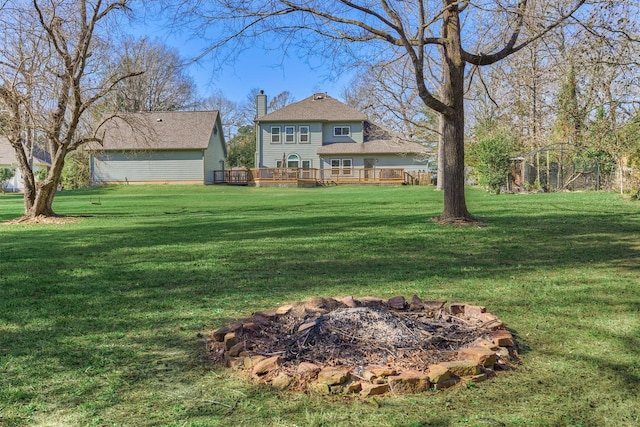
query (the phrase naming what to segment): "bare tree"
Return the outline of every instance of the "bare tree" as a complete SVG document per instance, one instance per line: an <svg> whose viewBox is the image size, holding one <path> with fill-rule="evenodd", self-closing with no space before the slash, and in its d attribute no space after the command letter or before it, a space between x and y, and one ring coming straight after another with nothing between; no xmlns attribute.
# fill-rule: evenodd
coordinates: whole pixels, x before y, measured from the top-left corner
<svg viewBox="0 0 640 427"><path fill-rule="evenodd" d="M437 126L434 114L426 108L418 95L410 64L405 61L397 61L390 63L377 63L366 67L354 77L344 91L343 96L347 104L366 113L369 118L375 122L379 123L410 140L427 141L437 141Z"/></svg>
<svg viewBox="0 0 640 427"><path fill-rule="evenodd" d="M220 89L200 102L200 107L220 110L226 128L230 131L229 139L242 127L253 124L256 112L256 96L261 90L253 87L241 102L235 102L228 99ZM294 98L289 91L283 91L272 98L269 103L268 107L268 111L273 111L294 102Z"/></svg>
<svg viewBox="0 0 640 427"><path fill-rule="evenodd" d="M621 160L628 155L628 144L624 138L619 137L620 131L628 124L640 105L637 101L639 75L640 41L638 37L640 30L640 19L637 8L628 3L601 2L592 6L592 13L576 25L558 28L552 37L539 40L522 49L521 54L512 56L482 72L478 72L471 93L473 100L470 104L474 125L495 121L517 133L523 144L521 153L534 153L538 180L540 180L541 153L546 153L547 166L553 150L548 147L564 147L563 157L556 153L556 162L570 160L567 143L577 148L574 152L611 157Z"/></svg>
<svg viewBox="0 0 640 427"><path fill-rule="evenodd" d="M532 43L521 51L519 55L512 56L495 66L479 71L469 94L469 114L471 118L470 128L489 122L499 122L516 133L530 151L545 144L548 137L546 133L553 121L553 106L558 88L558 65L555 60L557 53L547 43Z"/></svg>
<svg viewBox="0 0 640 427"><path fill-rule="evenodd" d="M581 20L577 13L589 4L588 0L537 1L519 0L481 0L477 1L441 0L409 0L398 2L383 0L300 0L260 0L242 1L220 0L208 2L184 0L181 11L191 4L190 17L223 31L223 36L211 44L213 50L232 41L260 38L266 33L282 36L279 40L281 48L306 48L312 53L323 52L332 64L363 63L406 57L411 65L418 94L425 106L439 113L443 146L444 176L444 206L440 219L444 222L474 220L467 208L464 190L464 132L465 128L464 99L467 66L474 68L494 64L517 52L570 20ZM433 86L428 76L441 76L441 86ZM273 47L277 37L271 37L263 44ZM584 13L598 13L594 8Z"/></svg>
<svg viewBox="0 0 640 427"><path fill-rule="evenodd" d="M33 0L29 2L17 2L5 7L0 23L0 29L5 41L5 46L0 53L0 99L6 108L6 117L0 130L14 148L24 179L24 196L25 218L55 215L52 206L67 154L92 141L99 141L99 125L90 114L92 107L115 87L121 80L140 74L134 71L123 74L102 74L100 48L105 40L98 35L106 33L104 25L111 15L127 11L128 0L111 1L105 0ZM51 154L51 166L46 177L41 182L36 182L30 162L29 149L35 144L41 145Z"/></svg>
<svg viewBox="0 0 640 427"><path fill-rule="evenodd" d="M294 96L288 91L282 91L271 99L268 106L268 111L271 112L282 108L296 101ZM255 106L255 96L253 101Z"/></svg>
<svg viewBox="0 0 640 427"><path fill-rule="evenodd" d="M142 70L143 74L119 82L115 89L110 95L108 101L114 105L111 106L112 111L142 112L157 111L175 111L193 108L196 89L193 81L186 71L187 63L181 57L178 51L169 47L157 40L151 40L147 37L137 40L127 37L119 48L120 53L112 67L110 73L124 75L134 73Z"/></svg>
<svg viewBox="0 0 640 427"><path fill-rule="evenodd" d="M438 118L434 111L426 108L419 96L412 73L411 65L407 62L405 57L392 62L380 62L369 65L361 65L361 69L345 88L342 95L347 104L367 114L370 120L384 126L386 135L393 134L395 139L416 142L429 148L428 153L424 153L417 156L419 160L429 162L429 170L437 166L430 164L436 157L436 152L440 139L438 132Z"/></svg>
<svg viewBox="0 0 640 427"><path fill-rule="evenodd" d="M198 107L209 110L209 109L218 110L223 121L223 127L228 133L226 136L228 142L241 126L250 124L253 118L247 118L241 106L237 103L227 98L221 90L216 90L211 95L200 101Z"/></svg>

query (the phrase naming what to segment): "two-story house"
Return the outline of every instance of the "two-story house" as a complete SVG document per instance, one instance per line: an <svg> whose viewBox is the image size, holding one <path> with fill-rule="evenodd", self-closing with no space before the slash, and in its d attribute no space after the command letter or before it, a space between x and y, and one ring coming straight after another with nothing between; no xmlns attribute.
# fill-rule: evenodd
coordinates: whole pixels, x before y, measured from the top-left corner
<svg viewBox="0 0 640 427"><path fill-rule="evenodd" d="M332 175L341 177L368 174L386 168L392 168L409 172L427 169L429 149L417 143L395 137L388 131L369 121L366 115L324 93L319 93L270 113L267 112L267 96L261 91L256 100L256 168L291 168L323 170Z"/></svg>

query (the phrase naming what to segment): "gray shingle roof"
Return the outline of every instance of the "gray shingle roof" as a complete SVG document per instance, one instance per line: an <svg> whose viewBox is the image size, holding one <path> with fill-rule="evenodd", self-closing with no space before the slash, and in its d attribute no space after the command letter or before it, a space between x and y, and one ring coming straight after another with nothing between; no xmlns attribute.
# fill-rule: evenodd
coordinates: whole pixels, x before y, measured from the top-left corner
<svg viewBox="0 0 640 427"><path fill-rule="evenodd" d="M317 153L321 155L336 154L427 154L431 152L429 149L417 143L407 141L388 139L378 139L376 140L370 140L364 143L335 143L324 145L318 148Z"/></svg>
<svg viewBox="0 0 640 427"><path fill-rule="evenodd" d="M318 148L317 154L321 155L338 154L426 154L431 153L430 149L419 144L402 138L380 125L366 121L364 131L364 143L332 143L326 144Z"/></svg>
<svg viewBox="0 0 640 427"><path fill-rule="evenodd" d="M366 115L326 94L315 94L298 102L290 104L282 108L257 119L260 122L289 121L363 121L367 120Z"/></svg>
<svg viewBox="0 0 640 427"><path fill-rule="evenodd" d="M103 142L102 146L92 144L89 149L102 150L157 150L180 149L207 149L212 133L223 131L217 128L216 122L218 115L218 111L182 111L180 112L158 112L128 113L112 119L105 124Z"/></svg>
<svg viewBox="0 0 640 427"><path fill-rule="evenodd" d="M0 165L9 165L18 166L18 162L14 148L10 144L7 138L3 136L0 136ZM33 156L34 164L50 166L51 158L49 153L37 147L34 147Z"/></svg>
<svg viewBox="0 0 640 427"><path fill-rule="evenodd" d="M390 131L379 125L369 122L365 114L323 93L324 94L315 94L298 102L290 104L258 119L257 122L316 121L328 121L335 122L360 121L365 123L365 143L336 143L326 144L318 148L317 154L321 155L344 154L426 154L431 153L430 149L419 144L397 137Z"/></svg>

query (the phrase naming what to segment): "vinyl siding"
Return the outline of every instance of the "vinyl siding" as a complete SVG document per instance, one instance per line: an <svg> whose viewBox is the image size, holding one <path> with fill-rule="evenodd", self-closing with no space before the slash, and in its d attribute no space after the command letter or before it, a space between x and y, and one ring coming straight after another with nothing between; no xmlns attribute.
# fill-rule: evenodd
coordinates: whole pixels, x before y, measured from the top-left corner
<svg viewBox="0 0 640 427"><path fill-rule="evenodd" d="M407 172L412 171L425 170L427 167L427 162L410 155L403 156L401 155L392 155L372 154L364 156L345 154L336 154L332 155L324 155L321 160L320 167L323 168L331 168L331 159L352 159L352 166L355 168L364 168L364 159L376 159L374 168L404 168Z"/></svg>
<svg viewBox="0 0 640 427"><path fill-rule="evenodd" d="M287 157L292 154L298 155L301 161L307 160L311 161L311 168L319 168L319 159L317 152L318 147L322 145L322 124L318 123L304 123L286 122L278 123L270 122L260 124L258 139L259 147L261 142L262 149L259 153L260 157L258 164L262 167L272 168L277 166L277 162ZM309 143L299 143L299 126L309 126ZM295 128L295 134L294 143L288 143L284 142L284 136L285 128L290 126ZM281 143L271 143L271 127L279 126L281 129Z"/></svg>
<svg viewBox="0 0 640 427"><path fill-rule="evenodd" d="M323 133L323 143L346 142L363 142L363 122L331 122L324 124ZM350 137L340 136L334 136L334 126L346 126L350 127Z"/></svg>
<svg viewBox="0 0 640 427"><path fill-rule="evenodd" d="M0 168L5 167L11 167L15 168L15 175L11 179L6 182L7 187L6 188L6 192L20 192L24 190L23 176L20 168L19 168L15 164L11 165L0 165ZM34 165L33 168L34 172L41 170L47 170L47 166L38 165Z"/></svg>
<svg viewBox="0 0 640 427"><path fill-rule="evenodd" d="M225 158L223 134L222 131L222 126L219 114L215 126L217 131L211 133L208 147L204 153L204 163L203 167L204 181L205 184L213 184L213 176L215 170L222 170Z"/></svg>
<svg viewBox="0 0 640 427"><path fill-rule="evenodd" d="M427 161L415 155L408 154L406 155L385 155L373 155L366 158L374 158L378 160L375 167L396 168L404 168L407 172L411 171L426 170L428 163Z"/></svg>
<svg viewBox="0 0 640 427"><path fill-rule="evenodd" d="M122 152L112 152L105 154L97 154L93 156L92 171L92 182L145 182L164 181L169 182L192 181L204 182L204 174L203 153L199 150L191 151L171 151L138 153Z"/></svg>
<svg viewBox="0 0 640 427"><path fill-rule="evenodd" d="M21 171L15 164L11 165L6 164L0 164L0 169L5 167L10 168L15 168L15 173L12 178L5 182L6 187L6 191L11 192L23 191L23 179Z"/></svg>
<svg viewBox="0 0 640 427"><path fill-rule="evenodd" d="M310 145L314 146L314 150L318 150L316 148L322 146L323 142L323 127L322 123L311 123L310 126Z"/></svg>

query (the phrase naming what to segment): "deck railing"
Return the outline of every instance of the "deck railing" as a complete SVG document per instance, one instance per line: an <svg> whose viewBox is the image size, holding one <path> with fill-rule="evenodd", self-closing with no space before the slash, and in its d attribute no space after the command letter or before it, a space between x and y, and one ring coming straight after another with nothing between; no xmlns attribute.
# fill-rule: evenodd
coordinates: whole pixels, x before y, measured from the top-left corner
<svg viewBox="0 0 640 427"><path fill-rule="evenodd" d="M239 185L269 183L282 184L316 183L321 185L334 184L416 184L420 182L415 174L407 172L402 168L330 168L322 169L280 168L254 168L249 170L227 170L214 172L214 183L221 183Z"/></svg>
<svg viewBox="0 0 640 427"><path fill-rule="evenodd" d="M214 176L213 183L216 184L245 185L249 184L248 183L250 178L250 171L246 170L219 170L214 172Z"/></svg>
<svg viewBox="0 0 640 427"><path fill-rule="evenodd" d="M300 169L298 168L257 168L251 170L251 177L254 182L285 182L314 181L320 183L348 184L346 183L359 184L392 183L404 183L404 179L405 173L403 168L377 168L373 169L355 168Z"/></svg>

